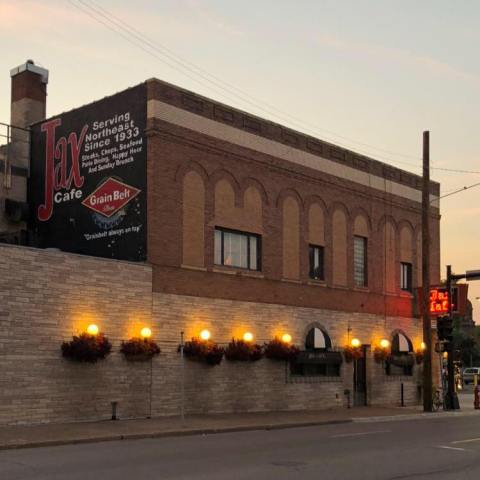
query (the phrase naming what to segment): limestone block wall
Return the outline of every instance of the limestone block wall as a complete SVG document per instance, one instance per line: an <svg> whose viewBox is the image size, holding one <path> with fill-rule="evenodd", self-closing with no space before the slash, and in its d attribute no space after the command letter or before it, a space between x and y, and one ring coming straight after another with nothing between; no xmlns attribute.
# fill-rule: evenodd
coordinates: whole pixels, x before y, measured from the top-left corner
<svg viewBox="0 0 480 480"><path fill-rule="evenodd" d="M178 415L182 404L182 384L184 380L184 405L186 414L205 413L333 408L346 406L345 389L352 389L353 364L343 363L340 377L293 377L285 363L265 359L252 363L236 363L225 360L219 366L211 367L186 359L183 366L178 350L182 331L186 341L208 327L214 340L225 345L232 337L240 338L248 329L260 344L286 332L291 334L295 343L301 346L311 326L321 326L330 336L335 348L342 348L350 338L357 337L365 344L375 345L382 337L390 338L398 328L409 336L415 347L420 344L421 325L419 320L404 318L385 318L376 315L177 295L152 292L152 272L150 266L0 244L0 424L81 421L111 418L111 401L117 401L119 418ZM60 344L85 330L89 323L96 323L113 344L112 355L94 365L74 363L61 358ZM417 403L415 377L403 378L387 377L369 352L367 360L368 403L400 405L399 381L405 381L405 403ZM150 327L163 352L150 362L127 362L119 352L121 341L137 335L143 326Z"/></svg>
<svg viewBox="0 0 480 480"><path fill-rule="evenodd" d="M109 418L111 411L110 401L119 400L126 416L144 416L149 413L150 389L149 365L127 363L118 351L121 340L128 338L149 318L151 305L151 269L145 266L82 256L13 246L0 246L0 424L19 423L54 422ZM62 342L83 331L89 323L95 323L106 333L113 344L113 353L105 360L95 365L77 364L63 359L59 350Z"/></svg>

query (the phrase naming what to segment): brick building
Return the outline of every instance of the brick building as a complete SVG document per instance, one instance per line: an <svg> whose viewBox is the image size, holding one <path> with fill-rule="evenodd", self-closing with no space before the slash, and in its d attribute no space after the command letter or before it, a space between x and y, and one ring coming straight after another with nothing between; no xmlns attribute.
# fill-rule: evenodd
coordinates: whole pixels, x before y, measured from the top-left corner
<svg viewBox="0 0 480 480"><path fill-rule="evenodd" d="M346 406L348 401L360 404L399 404L402 390L406 404L419 402L418 378L421 366L413 363L413 353L421 348L421 322L415 311L414 287L421 285L421 178L393 167L152 78L141 85L83 107L32 125L24 119L20 126L32 127L29 239L30 247L51 247L46 249L0 245L0 342L6 355L7 388L0 388L0 423L108 418L110 401L119 401L120 417L178 414L181 403L182 364L177 349L182 331L188 340L208 328L213 340L223 345L249 331L260 345L286 333L306 355L292 365L267 359L248 363L225 361L215 368L187 360L185 367L185 403L186 413L277 410ZM114 353L94 366L73 364L59 356L60 342L83 330L92 320L113 340ZM143 364L129 363L117 352L120 341L133 335L143 325L149 326L162 350L161 356ZM434 201L431 216L431 283L440 282L439 205ZM122 149L113 140L120 125L141 127L129 160L115 157ZM62 160L68 141L57 143L49 158L47 132L70 126L61 136L77 146L79 169L75 174L73 157ZM348 363L339 353L355 339L360 341L365 358ZM131 198L116 204L109 196L119 182ZM46 185L48 157L53 171L50 205L42 185ZM374 351L388 340L388 361L375 361ZM431 182L432 201L439 197L439 184ZM97 175L94 188L86 177ZM41 222L35 216L50 209ZM99 145L108 138L114 143Z"/></svg>

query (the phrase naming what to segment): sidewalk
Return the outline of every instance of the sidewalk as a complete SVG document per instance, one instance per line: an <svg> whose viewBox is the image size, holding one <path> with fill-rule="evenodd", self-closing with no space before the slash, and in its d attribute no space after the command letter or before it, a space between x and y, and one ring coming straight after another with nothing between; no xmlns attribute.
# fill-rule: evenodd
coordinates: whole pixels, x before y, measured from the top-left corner
<svg viewBox="0 0 480 480"><path fill-rule="evenodd" d="M117 440L218 433L238 431L275 429L357 422L371 422L431 418L438 418L455 415L480 415L479 411L469 410L458 412L442 412L431 414L423 414L420 407L356 407L349 409L341 409L318 411L279 412L203 415L188 415L183 423L179 417L166 417L162 418L58 424L49 424L26 426L10 426L0 427L0 449L22 448Z"/></svg>

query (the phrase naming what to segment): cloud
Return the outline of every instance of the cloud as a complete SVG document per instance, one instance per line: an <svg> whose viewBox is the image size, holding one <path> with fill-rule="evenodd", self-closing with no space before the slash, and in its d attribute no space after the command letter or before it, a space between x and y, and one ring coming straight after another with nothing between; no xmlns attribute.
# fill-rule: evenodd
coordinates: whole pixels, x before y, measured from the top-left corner
<svg viewBox="0 0 480 480"><path fill-rule="evenodd" d="M365 43L353 41L341 38L337 36L328 34L315 34L315 40L318 44L356 55L371 58L385 62L389 62L400 63L418 68L448 77L462 80L470 82L480 86L480 77L472 73L455 67L446 62L441 61L427 55L418 54L411 51L393 47L388 47L370 43Z"/></svg>

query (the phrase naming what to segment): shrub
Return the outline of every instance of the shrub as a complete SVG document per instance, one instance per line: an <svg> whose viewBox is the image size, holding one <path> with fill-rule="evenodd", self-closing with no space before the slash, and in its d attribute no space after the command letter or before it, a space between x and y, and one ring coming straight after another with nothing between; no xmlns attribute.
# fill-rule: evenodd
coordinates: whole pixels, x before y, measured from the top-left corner
<svg viewBox="0 0 480 480"><path fill-rule="evenodd" d="M363 358L363 351L364 350L359 347L345 346L344 349L344 356L347 363L349 363L353 360L359 359Z"/></svg>
<svg viewBox="0 0 480 480"><path fill-rule="evenodd" d="M192 340L185 343L184 348L184 355L188 358L195 360L203 361L210 365L217 365L221 363L224 353L224 349L208 339L208 341L199 340L198 338L192 338Z"/></svg>
<svg viewBox="0 0 480 480"><path fill-rule="evenodd" d="M104 334L100 333L96 335L91 335L87 333L83 333L78 336L74 336L71 341L62 343L61 348L63 357L72 360L80 362L96 363L98 360L103 359L110 354L112 346L108 339Z"/></svg>
<svg viewBox="0 0 480 480"><path fill-rule="evenodd" d="M250 343L243 340L238 340L232 339L225 350L225 357L230 361L256 361L260 360L263 356L263 350L261 346L257 344Z"/></svg>
<svg viewBox="0 0 480 480"><path fill-rule="evenodd" d="M422 350L417 350L415 353L415 359L417 364L421 364L423 362L424 358L424 351Z"/></svg>
<svg viewBox="0 0 480 480"><path fill-rule="evenodd" d="M132 338L127 341L122 341L120 350L125 356L129 360L148 360L159 354L161 350L157 344L152 340L148 338Z"/></svg>
<svg viewBox="0 0 480 480"><path fill-rule="evenodd" d="M389 356L389 352L384 348L376 347L374 350L374 358L376 362L380 363L386 361Z"/></svg>
<svg viewBox="0 0 480 480"><path fill-rule="evenodd" d="M264 353L267 358L277 360L281 360L288 361L292 360L298 355L299 349L294 346L284 342L277 338L275 338L264 346Z"/></svg>

